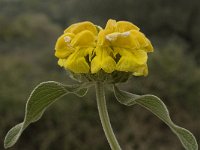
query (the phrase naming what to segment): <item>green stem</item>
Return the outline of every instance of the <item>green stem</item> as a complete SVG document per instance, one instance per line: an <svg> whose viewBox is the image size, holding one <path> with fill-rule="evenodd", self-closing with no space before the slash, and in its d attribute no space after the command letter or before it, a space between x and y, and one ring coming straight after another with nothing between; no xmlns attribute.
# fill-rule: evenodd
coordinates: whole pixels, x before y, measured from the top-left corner
<svg viewBox="0 0 200 150"><path fill-rule="evenodd" d="M105 98L104 85L102 82L96 82L96 90L97 104L100 118L103 128L105 134L110 146L112 150L121 150L120 146L115 136L111 126L110 121L107 110L106 102Z"/></svg>

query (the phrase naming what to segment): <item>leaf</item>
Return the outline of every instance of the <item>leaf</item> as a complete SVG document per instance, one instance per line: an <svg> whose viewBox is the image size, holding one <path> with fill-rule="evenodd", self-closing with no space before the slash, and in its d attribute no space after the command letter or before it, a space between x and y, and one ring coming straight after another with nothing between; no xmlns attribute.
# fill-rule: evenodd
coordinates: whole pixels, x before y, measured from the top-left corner
<svg viewBox="0 0 200 150"><path fill-rule="evenodd" d="M165 105L159 98L153 95L143 95L141 96L130 93L120 90L115 86L114 87L114 92L116 97L119 102L125 105L130 106L136 104L138 104L143 107L149 110L150 111L168 125L173 132L177 135L185 149L188 150L198 150L198 146L197 142L195 138L191 132L185 129L174 124L171 119L169 115L169 113L166 106Z"/></svg>
<svg viewBox="0 0 200 150"><path fill-rule="evenodd" d="M23 122L15 126L11 129L10 129L5 138L4 143L4 148L8 148L14 145L17 141L21 135L22 133L28 125L40 119L43 114L44 111L54 102L59 98L69 93L71 93L75 94L79 96L83 96L85 95L87 91L87 87L89 87L89 84L85 83L84 84L72 85L67 85L67 86L57 82L51 81L47 81L49 82L44 82L38 85L32 92L27 102L26 106L25 117Z"/></svg>

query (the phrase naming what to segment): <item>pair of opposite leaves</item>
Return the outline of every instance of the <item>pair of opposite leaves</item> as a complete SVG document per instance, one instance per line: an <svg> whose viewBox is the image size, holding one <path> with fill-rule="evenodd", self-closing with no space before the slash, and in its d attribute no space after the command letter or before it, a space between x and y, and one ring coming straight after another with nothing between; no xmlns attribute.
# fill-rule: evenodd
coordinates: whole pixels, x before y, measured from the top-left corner
<svg viewBox="0 0 200 150"><path fill-rule="evenodd" d="M59 98L67 94L72 93L76 95L81 97L86 94L88 89L93 84L89 83L85 83L74 85L64 85L60 83L53 81L47 81L49 82L44 82L38 85L32 92L27 102L24 121L22 123L18 124L11 129L10 129L5 138L4 145L5 148L9 148L15 144L21 135L24 130L32 123L40 119L46 109L54 102ZM192 133L185 129L174 124L170 118L169 113L164 103L157 97L153 95L137 95L129 93L125 91L119 90L114 84L113 86L114 94L119 102L127 106L131 106L135 104L138 104L143 107L147 109L154 114L170 127L170 128L178 137L186 150L198 150L198 145L195 138Z"/></svg>

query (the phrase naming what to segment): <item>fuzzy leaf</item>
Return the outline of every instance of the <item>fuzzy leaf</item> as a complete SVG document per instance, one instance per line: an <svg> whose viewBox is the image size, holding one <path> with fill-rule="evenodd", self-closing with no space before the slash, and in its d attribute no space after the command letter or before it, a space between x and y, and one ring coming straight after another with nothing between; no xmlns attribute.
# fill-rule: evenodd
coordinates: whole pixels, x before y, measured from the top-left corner
<svg viewBox="0 0 200 150"><path fill-rule="evenodd" d="M57 82L51 81L47 81L49 82L44 82L39 84L32 92L27 102L26 106L25 117L23 122L15 126L11 129L10 129L5 138L4 143L4 148L8 148L14 145L17 141L21 135L22 133L28 125L40 119L43 114L44 111L54 102L59 98L69 93L71 93L75 94L79 96L83 96L86 94L87 90L88 84L71 85L67 85L67 86Z"/></svg>
<svg viewBox="0 0 200 150"><path fill-rule="evenodd" d="M174 124L171 119L169 115L169 113L166 106L165 105L159 98L153 95L141 95L143 96L137 95L120 90L115 86L114 87L114 92L116 97L119 102L125 105L130 106L136 104L138 104L143 107L147 109L159 118L168 125L173 132L177 135L185 149L188 150L198 150L198 146L197 142L195 138L191 132L185 129Z"/></svg>

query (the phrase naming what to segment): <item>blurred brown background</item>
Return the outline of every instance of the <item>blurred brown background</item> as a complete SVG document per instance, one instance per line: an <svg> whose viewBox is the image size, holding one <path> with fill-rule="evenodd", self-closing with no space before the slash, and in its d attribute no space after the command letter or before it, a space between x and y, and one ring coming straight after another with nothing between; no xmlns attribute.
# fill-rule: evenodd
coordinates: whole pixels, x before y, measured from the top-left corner
<svg viewBox="0 0 200 150"><path fill-rule="evenodd" d="M57 38L67 26L73 23L88 20L100 25L104 27L106 21L110 18L118 20L128 20L139 26L142 30L152 42L155 48L155 52L149 55L149 76L138 78L134 77L126 83L121 85L122 88L137 94L142 94L151 93L161 97L168 107L172 118L175 123L188 129L196 136L198 143L200 143L200 42L200 0L167 0L87 0L0 0L0 149L3 149L3 140L6 133L11 127L23 120L25 104L26 100L34 86L43 81L53 80L66 83L67 84L71 82L63 69L57 66L57 61L54 55L54 46ZM84 98L78 98L72 95L69 95L56 102L44 115L40 121L30 126L24 133L17 144L11 150L110 150L102 129L97 110L94 92L91 88L90 91ZM114 130L123 150L183 150L179 141L169 128L156 117L146 110L138 106L130 107L123 106L117 102L112 93L107 92L107 97L109 112Z"/></svg>

